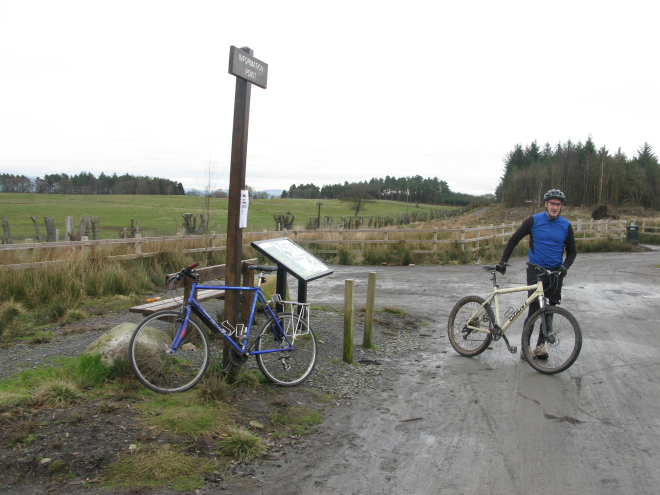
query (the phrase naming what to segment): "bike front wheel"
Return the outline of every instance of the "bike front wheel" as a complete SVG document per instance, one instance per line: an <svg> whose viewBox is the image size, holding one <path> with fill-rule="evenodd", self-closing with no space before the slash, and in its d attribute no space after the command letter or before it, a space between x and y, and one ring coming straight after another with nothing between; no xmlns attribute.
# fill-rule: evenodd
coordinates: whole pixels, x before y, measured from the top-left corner
<svg viewBox="0 0 660 495"><path fill-rule="evenodd" d="M491 323L495 323L495 318L490 304L484 304L485 300L478 296L467 296L457 302L450 314L448 326L448 334L451 345L457 352L465 356L475 356L480 354L487 349L492 340L492 336L490 330ZM468 322L470 327L476 327L482 330L468 329Z"/></svg>
<svg viewBox="0 0 660 495"><path fill-rule="evenodd" d="M257 362L262 373L272 382L281 386L294 386L303 382L311 373L315 365L317 350L316 336L305 320L294 314L280 313L276 317L282 330L277 326L272 318L265 321L258 330L258 338L255 350L264 352L256 355ZM289 348L289 341L294 348L291 350L280 350ZM281 331L286 333L286 340Z"/></svg>
<svg viewBox="0 0 660 495"><path fill-rule="evenodd" d="M128 353L131 367L135 375L144 386L158 393L169 393L182 392L191 388L202 378L209 364L210 350L207 334L193 321L189 320L182 339L176 351L172 352L171 348L181 321L181 314L176 311L162 311L149 316L139 324L130 339Z"/></svg>
<svg viewBox="0 0 660 495"><path fill-rule="evenodd" d="M535 312L527 321L524 328L522 338L522 349L524 357L533 368L542 373L549 374L555 374L566 370L575 362L579 355L582 344L582 334L578 322L570 312L562 308L551 306L545 309L545 314L547 330L547 337L543 333L541 327L542 310Z"/></svg>

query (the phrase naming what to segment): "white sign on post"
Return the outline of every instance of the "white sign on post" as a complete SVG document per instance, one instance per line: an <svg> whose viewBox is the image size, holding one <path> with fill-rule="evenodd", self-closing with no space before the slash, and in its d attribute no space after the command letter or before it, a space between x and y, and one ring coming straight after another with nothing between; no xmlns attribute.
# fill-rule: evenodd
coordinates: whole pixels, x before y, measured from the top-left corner
<svg viewBox="0 0 660 495"><path fill-rule="evenodd" d="M246 228L247 226L248 211L249 203L249 196L247 190L242 190L241 192L240 211L239 228Z"/></svg>

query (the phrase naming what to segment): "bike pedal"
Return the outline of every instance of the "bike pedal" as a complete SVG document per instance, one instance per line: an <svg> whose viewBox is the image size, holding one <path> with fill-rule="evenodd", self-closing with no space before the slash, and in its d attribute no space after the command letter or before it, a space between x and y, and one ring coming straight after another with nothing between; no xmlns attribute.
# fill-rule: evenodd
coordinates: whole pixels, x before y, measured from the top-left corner
<svg viewBox="0 0 660 495"><path fill-rule="evenodd" d="M510 348L510 352L513 354L516 354L518 351L517 346L516 348L515 346Z"/></svg>

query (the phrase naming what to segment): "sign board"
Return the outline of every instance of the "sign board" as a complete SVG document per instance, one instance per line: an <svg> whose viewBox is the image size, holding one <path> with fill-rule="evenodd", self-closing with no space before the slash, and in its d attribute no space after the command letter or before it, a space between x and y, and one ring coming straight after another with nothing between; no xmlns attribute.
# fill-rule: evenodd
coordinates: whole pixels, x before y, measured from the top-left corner
<svg viewBox="0 0 660 495"><path fill-rule="evenodd" d="M268 64L255 58L239 48L232 46L230 47L229 68L229 73L246 80L262 88L267 88Z"/></svg>
<svg viewBox="0 0 660 495"><path fill-rule="evenodd" d="M241 200L240 207L239 224L239 228L246 228L247 226L248 213L249 203L249 195L247 190L241 190Z"/></svg>
<svg viewBox="0 0 660 495"><path fill-rule="evenodd" d="M251 246L275 262L284 266L288 272L300 280L306 282L332 274L334 271L308 252L296 244L288 238L279 238L252 242Z"/></svg>

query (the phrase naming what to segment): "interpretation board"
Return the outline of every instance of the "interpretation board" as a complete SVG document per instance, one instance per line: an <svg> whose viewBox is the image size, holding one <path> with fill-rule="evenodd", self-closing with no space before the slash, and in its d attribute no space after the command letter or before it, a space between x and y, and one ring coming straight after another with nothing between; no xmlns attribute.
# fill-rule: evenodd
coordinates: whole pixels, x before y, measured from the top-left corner
<svg viewBox="0 0 660 495"><path fill-rule="evenodd" d="M301 281L308 282L333 273L334 271L308 252L286 237L252 242L251 246L278 264L284 266L288 272Z"/></svg>

